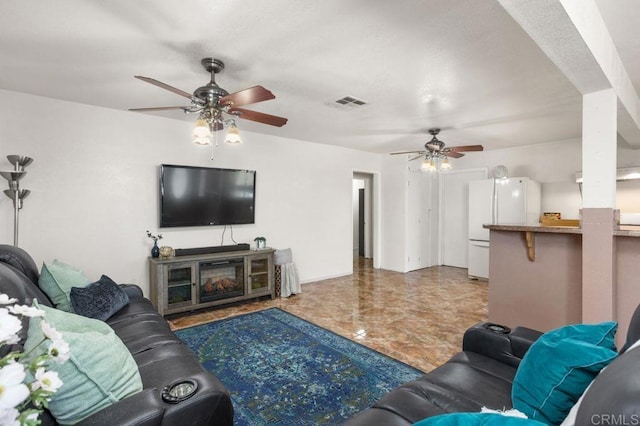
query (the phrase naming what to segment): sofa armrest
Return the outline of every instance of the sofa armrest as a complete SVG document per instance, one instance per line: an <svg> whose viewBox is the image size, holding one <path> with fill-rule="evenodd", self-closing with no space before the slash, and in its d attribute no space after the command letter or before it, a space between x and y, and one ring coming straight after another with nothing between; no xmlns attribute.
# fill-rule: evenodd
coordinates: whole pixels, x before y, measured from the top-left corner
<svg viewBox="0 0 640 426"><path fill-rule="evenodd" d="M463 351L475 352L517 368L522 358L530 346L543 333L523 327L518 327L512 331L509 328L490 323L484 322L473 326L466 331L463 338Z"/></svg>
<svg viewBox="0 0 640 426"><path fill-rule="evenodd" d="M543 333L537 330L532 329L525 327L516 327L510 334L510 338L512 347L512 351L515 356L522 359L528 350L531 346Z"/></svg>
<svg viewBox="0 0 640 426"><path fill-rule="evenodd" d="M119 285L125 292L130 298L133 297L143 297L143 293L141 288L137 285L133 284L121 284Z"/></svg>
<svg viewBox="0 0 640 426"><path fill-rule="evenodd" d="M166 408L163 419L163 426L181 426L185 424L185 419L189 418L189 424L197 425L226 426L233 426L234 409L229 392L222 382L216 377L203 369L201 372L193 373L185 376L184 378L193 380L198 383L198 388L195 394L187 400L175 404L171 404Z"/></svg>
<svg viewBox="0 0 640 426"><path fill-rule="evenodd" d="M146 389L136 394L119 401L105 408L76 424L80 426L101 426L124 425L149 426L161 425L165 409L160 393L157 389Z"/></svg>

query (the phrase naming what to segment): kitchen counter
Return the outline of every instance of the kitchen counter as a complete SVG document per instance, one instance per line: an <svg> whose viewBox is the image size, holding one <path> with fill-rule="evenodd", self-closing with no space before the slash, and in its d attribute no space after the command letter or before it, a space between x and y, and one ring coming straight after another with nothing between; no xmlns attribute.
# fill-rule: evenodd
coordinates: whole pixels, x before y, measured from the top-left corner
<svg viewBox="0 0 640 426"><path fill-rule="evenodd" d="M573 227L554 227L498 225L487 225L490 230L489 256L490 266L489 278L488 321L513 327L520 325L545 331L569 324L582 322L582 229Z"/></svg>
<svg viewBox="0 0 640 426"><path fill-rule="evenodd" d="M553 234L582 234L581 228L568 226L538 226L516 225L483 225L483 227L493 231L508 231L523 232L525 237L528 259L533 262L535 261L536 253L536 242L535 233Z"/></svg>
<svg viewBox="0 0 640 426"><path fill-rule="evenodd" d="M640 226L638 225L620 225L617 230L613 231L614 236L640 237Z"/></svg>
<svg viewBox="0 0 640 426"><path fill-rule="evenodd" d="M583 286L583 272L592 276L597 269L593 259L583 260L583 241L589 231L576 227L522 226L516 225L484 225L490 233L489 321L511 326L522 325L546 331L560 326L584 321L583 303L586 290ZM637 279L640 262L640 225L621 225L612 230L609 237L614 245L614 256L611 260L615 312L612 318L622 324L627 324L640 299L640 287ZM626 330L622 325L617 334L624 337ZM617 337L617 342L621 345L623 338Z"/></svg>
<svg viewBox="0 0 640 426"><path fill-rule="evenodd" d="M483 225L484 228L496 231L520 231L525 232L548 233L578 234L581 234L582 232L581 228L577 227L561 226L539 226L517 225Z"/></svg>
<svg viewBox="0 0 640 426"><path fill-rule="evenodd" d="M539 226L517 225L496 225L484 224L484 228L496 231L514 231L538 233L578 234L582 234L582 229L578 227L562 226ZM640 225L619 225L618 228L613 230L613 236L640 237Z"/></svg>

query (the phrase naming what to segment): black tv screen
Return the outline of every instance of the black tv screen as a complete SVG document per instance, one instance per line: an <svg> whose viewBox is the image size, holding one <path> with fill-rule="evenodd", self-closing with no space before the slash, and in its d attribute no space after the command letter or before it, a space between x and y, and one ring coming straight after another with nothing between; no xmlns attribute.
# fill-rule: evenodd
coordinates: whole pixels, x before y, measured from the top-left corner
<svg viewBox="0 0 640 426"><path fill-rule="evenodd" d="M255 171L172 165L162 164L160 178L160 227L208 226L217 225L250 224L255 222L254 210L255 206Z"/></svg>

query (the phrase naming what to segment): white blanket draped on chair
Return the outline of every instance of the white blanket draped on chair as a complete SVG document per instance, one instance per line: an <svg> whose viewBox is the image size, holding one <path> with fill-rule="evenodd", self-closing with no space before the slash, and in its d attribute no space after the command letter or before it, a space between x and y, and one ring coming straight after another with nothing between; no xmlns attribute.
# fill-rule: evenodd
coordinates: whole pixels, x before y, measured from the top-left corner
<svg viewBox="0 0 640 426"><path fill-rule="evenodd" d="M293 261L291 249L285 249L281 250L276 250L274 254L274 261L276 265L280 265L281 269L281 297L288 297L293 294L301 293L302 291L297 269L296 265Z"/></svg>

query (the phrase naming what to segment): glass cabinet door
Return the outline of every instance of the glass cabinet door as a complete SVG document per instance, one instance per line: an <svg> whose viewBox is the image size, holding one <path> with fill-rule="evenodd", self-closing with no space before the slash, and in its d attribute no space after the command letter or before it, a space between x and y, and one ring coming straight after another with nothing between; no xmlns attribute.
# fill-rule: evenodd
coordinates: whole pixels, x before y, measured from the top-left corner
<svg viewBox="0 0 640 426"><path fill-rule="evenodd" d="M166 287L167 291L166 298L166 302L167 308L189 305L193 304L195 299L195 266L191 263L178 264L167 266Z"/></svg>
<svg viewBox="0 0 640 426"><path fill-rule="evenodd" d="M266 291L270 290L270 281L269 279L272 274L268 273L273 267L270 256L260 256L258 257L250 258L248 263L249 269L248 274L250 291L253 292Z"/></svg>

